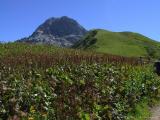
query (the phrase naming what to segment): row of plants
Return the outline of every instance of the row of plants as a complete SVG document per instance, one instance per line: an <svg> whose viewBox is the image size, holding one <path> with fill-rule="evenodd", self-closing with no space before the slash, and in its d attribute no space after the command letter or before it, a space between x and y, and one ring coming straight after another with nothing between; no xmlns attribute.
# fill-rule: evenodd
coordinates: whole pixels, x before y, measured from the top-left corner
<svg viewBox="0 0 160 120"><path fill-rule="evenodd" d="M28 66L31 62L39 68L41 67L46 68L50 67L58 63L59 64L66 62L77 64L79 64L85 61L85 62L90 63L109 63L113 62L119 64L141 65L151 62L149 58L144 58L126 57L114 55L107 54L101 53L97 53L90 51L86 51L71 49L63 48L59 48L54 46L48 45L37 45L21 43L9 43L7 44L0 44L0 64L8 65L9 67L20 66L24 66L24 67Z"/></svg>
<svg viewBox="0 0 160 120"><path fill-rule="evenodd" d="M144 99L152 100L158 97L158 92L160 85L160 78L155 74L154 74L152 66L147 65L145 66L133 66L128 64L104 63L99 63L95 62L91 63L82 62L78 64L73 63L55 64L53 67L45 68L35 66L31 61L30 66L26 66L10 67L5 64L1 64L0 69L0 119L4 120L9 119L39 120L124 120L129 119L127 113L134 112L136 105Z"/></svg>

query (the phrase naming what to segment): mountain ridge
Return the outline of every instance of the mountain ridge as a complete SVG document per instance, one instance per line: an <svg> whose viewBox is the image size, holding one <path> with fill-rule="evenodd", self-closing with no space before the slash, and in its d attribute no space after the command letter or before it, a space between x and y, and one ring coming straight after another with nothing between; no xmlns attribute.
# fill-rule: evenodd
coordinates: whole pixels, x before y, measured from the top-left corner
<svg viewBox="0 0 160 120"><path fill-rule="evenodd" d="M77 49L92 50L96 52L99 52L112 54L124 56L135 56L139 57L140 56L144 56L159 57L160 55L159 50L160 52L160 43L149 38L145 36L138 33L130 32L114 32L108 31L101 29L96 29L89 32L88 33L82 40L78 42L74 45L72 47Z"/></svg>

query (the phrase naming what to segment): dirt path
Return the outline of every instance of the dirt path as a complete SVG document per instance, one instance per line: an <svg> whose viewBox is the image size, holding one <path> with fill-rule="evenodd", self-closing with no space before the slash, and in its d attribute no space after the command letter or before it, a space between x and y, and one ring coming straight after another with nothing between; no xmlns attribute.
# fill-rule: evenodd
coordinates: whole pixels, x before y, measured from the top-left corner
<svg viewBox="0 0 160 120"><path fill-rule="evenodd" d="M151 108L152 115L150 120L160 120L160 105L158 106L157 106L152 109Z"/></svg>

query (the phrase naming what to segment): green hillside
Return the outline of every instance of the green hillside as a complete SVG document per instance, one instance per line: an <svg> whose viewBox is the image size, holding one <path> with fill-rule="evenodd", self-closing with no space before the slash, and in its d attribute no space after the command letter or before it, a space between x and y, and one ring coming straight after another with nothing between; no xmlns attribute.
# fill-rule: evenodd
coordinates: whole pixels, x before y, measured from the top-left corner
<svg viewBox="0 0 160 120"><path fill-rule="evenodd" d="M73 48L76 48L88 50L94 50L92 51L107 53L116 55L129 56L133 56L137 57L140 56L144 56L159 57L160 55L160 43L153 40L142 35L137 33L127 32L114 32L103 30L92 30L79 42L75 45L74 44Z"/></svg>
<svg viewBox="0 0 160 120"><path fill-rule="evenodd" d="M46 53L51 54L55 52L56 51L62 50L64 49L51 45L36 45L32 44L18 43L14 42L16 43L12 43L0 44L0 57L4 56L15 55L15 56L27 53L37 54L40 53Z"/></svg>

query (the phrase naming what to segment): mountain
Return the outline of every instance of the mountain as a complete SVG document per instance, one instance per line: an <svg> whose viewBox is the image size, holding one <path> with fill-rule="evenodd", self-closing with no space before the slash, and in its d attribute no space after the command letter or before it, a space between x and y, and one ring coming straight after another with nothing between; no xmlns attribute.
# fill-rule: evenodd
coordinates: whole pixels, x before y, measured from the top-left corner
<svg viewBox="0 0 160 120"><path fill-rule="evenodd" d="M18 40L17 42L22 42L36 44L49 44L64 47L71 47L86 50L91 50L97 52L113 54L113 55L130 56L138 57L141 56L160 57L160 43L153 40L140 34L131 32L115 32L99 29L88 31L83 27L75 20L65 16L58 18L54 18L54 17L47 20L35 30L35 32L30 36L29 37Z"/></svg>
<svg viewBox="0 0 160 120"><path fill-rule="evenodd" d="M68 47L71 46L81 39L87 32L88 31L84 28L76 21L75 20L65 16L58 18L51 18L47 20L41 25L37 28L33 34L27 38L24 38L20 40L17 41L20 42L24 42L38 44L51 44L64 47Z"/></svg>
<svg viewBox="0 0 160 120"><path fill-rule="evenodd" d="M86 50L90 50L98 52L113 54L115 55L130 56L138 57L141 56L160 57L160 43L153 40L140 34L131 32L113 32L100 29L96 29L98 30L93 30L89 31L85 37L74 45L73 44L73 48L83 49Z"/></svg>

